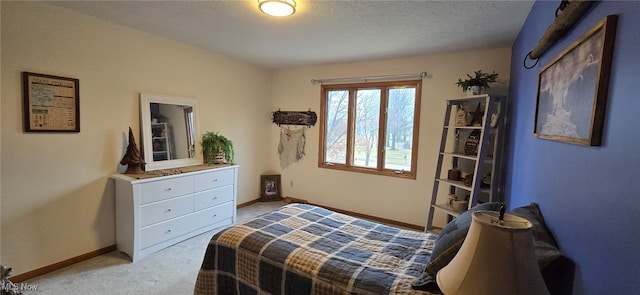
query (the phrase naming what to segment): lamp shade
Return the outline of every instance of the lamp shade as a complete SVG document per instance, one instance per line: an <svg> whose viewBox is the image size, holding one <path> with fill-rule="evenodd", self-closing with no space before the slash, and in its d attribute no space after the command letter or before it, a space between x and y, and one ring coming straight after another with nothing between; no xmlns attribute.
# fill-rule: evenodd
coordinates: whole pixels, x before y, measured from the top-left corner
<svg viewBox="0 0 640 295"><path fill-rule="evenodd" d="M503 294L518 295L529 294L534 295L549 294L544 282L535 257L533 243L532 224L523 218L508 214L504 214L504 219L500 221L498 212L484 211L477 211L472 214L472 222L468 233L459 251L449 264L440 270L436 276L437 283L442 292L446 295L454 294L459 295L471 294L475 295L490 294Z"/></svg>

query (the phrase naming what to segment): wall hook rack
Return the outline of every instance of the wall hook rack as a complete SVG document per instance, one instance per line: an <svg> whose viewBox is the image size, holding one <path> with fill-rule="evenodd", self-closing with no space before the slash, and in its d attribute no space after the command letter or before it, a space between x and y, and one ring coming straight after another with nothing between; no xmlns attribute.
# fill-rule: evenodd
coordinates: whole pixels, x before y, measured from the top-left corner
<svg viewBox="0 0 640 295"><path fill-rule="evenodd" d="M283 111L279 110L272 113L272 122L278 126L283 125L304 125L308 127L314 126L317 121L317 114L309 109L309 111Z"/></svg>

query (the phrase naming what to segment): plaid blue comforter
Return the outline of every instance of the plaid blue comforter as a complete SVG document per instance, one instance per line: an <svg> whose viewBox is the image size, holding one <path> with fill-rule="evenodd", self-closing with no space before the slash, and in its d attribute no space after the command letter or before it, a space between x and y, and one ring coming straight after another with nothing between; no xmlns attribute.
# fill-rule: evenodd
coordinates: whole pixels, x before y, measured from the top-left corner
<svg viewBox="0 0 640 295"><path fill-rule="evenodd" d="M436 236L428 233L406 230L367 221L306 204L289 204L274 211L226 229L216 234L209 243L202 266L197 278L194 294L290 294L294 295L311 294L323 295L352 294L427 294L411 289L411 282L421 275L428 261Z"/></svg>

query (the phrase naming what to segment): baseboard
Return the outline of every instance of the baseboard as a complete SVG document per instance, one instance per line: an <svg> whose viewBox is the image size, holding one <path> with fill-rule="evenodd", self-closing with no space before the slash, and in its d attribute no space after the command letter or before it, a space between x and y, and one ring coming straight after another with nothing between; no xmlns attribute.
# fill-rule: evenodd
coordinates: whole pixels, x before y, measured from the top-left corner
<svg viewBox="0 0 640 295"><path fill-rule="evenodd" d="M326 209L337 212L352 216L366 219L392 225L400 226L406 228L422 231L424 231L424 227L416 225L388 219L383 218L369 215L351 211L334 208L318 204L310 203L309 204L325 208Z"/></svg>
<svg viewBox="0 0 640 295"><path fill-rule="evenodd" d="M40 268L24 273L13 276L10 277L10 280L15 283L19 283L54 271L89 259L117 250L117 248L115 244L93 251L56 263Z"/></svg>
<svg viewBox="0 0 640 295"><path fill-rule="evenodd" d="M259 199L256 199L243 203L237 205L237 209L238 209L254 204L259 202Z"/></svg>

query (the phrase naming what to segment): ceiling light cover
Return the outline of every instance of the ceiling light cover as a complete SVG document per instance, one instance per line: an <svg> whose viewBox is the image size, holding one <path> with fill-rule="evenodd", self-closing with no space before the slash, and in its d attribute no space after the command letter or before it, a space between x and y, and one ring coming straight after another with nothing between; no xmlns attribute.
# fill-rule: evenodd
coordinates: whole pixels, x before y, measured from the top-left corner
<svg viewBox="0 0 640 295"><path fill-rule="evenodd" d="M269 15L280 17L292 15L295 11L296 4L294 0L259 0L259 9L263 12Z"/></svg>

